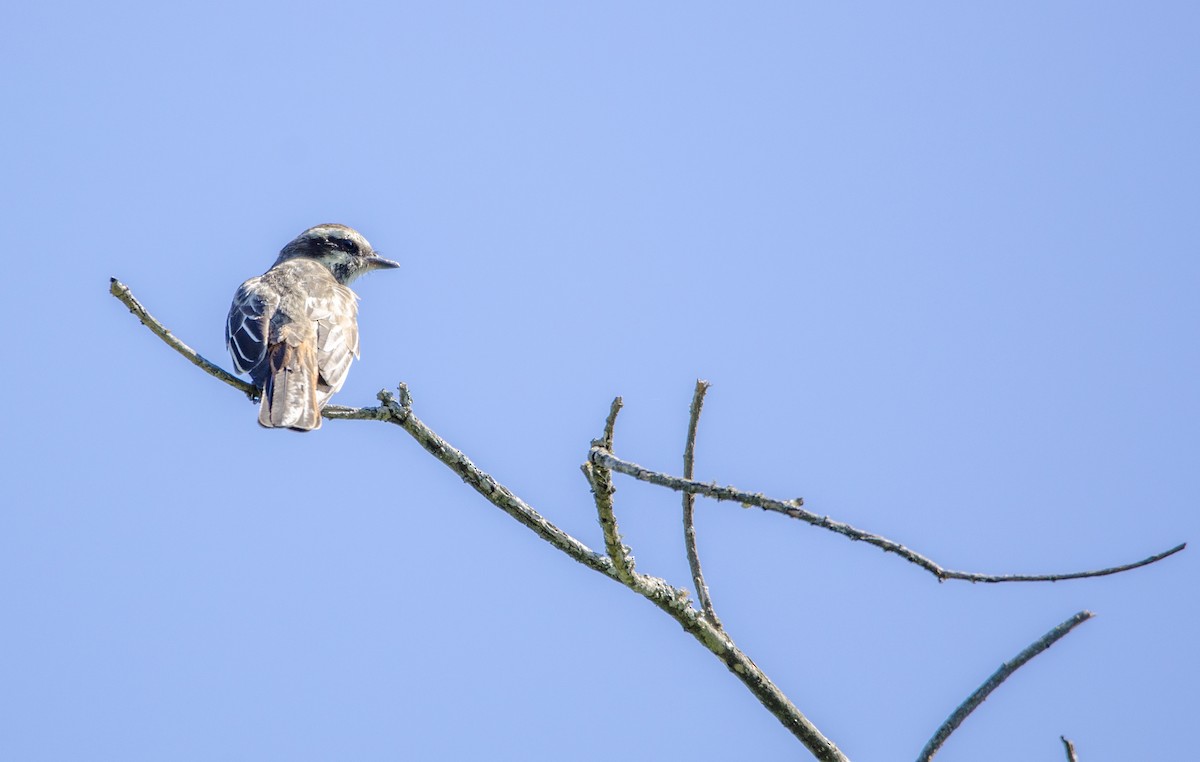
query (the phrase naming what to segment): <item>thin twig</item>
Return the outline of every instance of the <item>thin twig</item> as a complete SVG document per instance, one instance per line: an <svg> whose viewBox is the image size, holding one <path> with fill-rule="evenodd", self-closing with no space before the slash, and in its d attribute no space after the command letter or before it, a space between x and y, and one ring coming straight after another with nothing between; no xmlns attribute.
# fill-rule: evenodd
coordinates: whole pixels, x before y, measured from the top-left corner
<svg viewBox="0 0 1200 762"><path fill-rule="evenodd" d="M401 383L397 397L385 390L377 395L381 403L378 407L356 408L330 404L322 410L323 417L333 420L376 420L400 426L431 454L454 472L487 500L530 529L540 537L576 561L620 583L613 560L594 551L550 522L430 429L413 414L411 397L406 386ZM683 628L722 662L784 727L790 732L821 762L849 762L834 743L825 737L750 658L736 646L727 634L717 629L692 607L685 592L656 577L635 573L625 585L649 600L681 624ZM167 331L153 328L159 324L143 310L134 310L130 309L162 339L206 372L239 389L241 382L222 369L206 361L185 345L173 339ZM610 411L610 423L605 430L611 432L615 414ZM136 302L125 287L121 286L131 301ZM125 302L114 287L113 294Z"/></svg>
<svg viewBox="0 0 1200 762"><path fill-rule="evenodd" d="M920 754L916 762L929 762L947 739L976 708L1001 684L1020 667L1044 651L1079 625L1093 617L1091 612L1081 611L1048 632L1036 641L1024 649L1011 661L1005 663L963 702L937 730Z"/></svg>
<svg viewBox="0 0 1200 762"><path fill-rule="evenodd" d="M180 354L212 376L241 391L253 399L257 399L261 392L258 388L236 377L203 357L173 335L170 331L151 315L132 294L129 288L115 278L110 278L110 293L128 307L131 312L149 329Z"/></svg>
<svg viewBox="0 0 1200 762"><path fill-rule="evenodd" d="M1059 736L1064 746L1068 762L1078 762L1078 759L1075 747L1073 742L1064 736Z"/></svg>
<svg viewBox="0 0 1200 762"><path fill-rule="evenodd" d="M802 498L786 501L711 483L703 483L649 470L635 463L621 459L601 447L592 447L591 461L639 480L687 493L703 495L719 501L734 501L748 507L754 506L791 517L845 536L852 540L864 542L895 554L928 571L942 581L952 579L986 583L1021 582L1051 582L1111 575L1155 563L1185 549L1187 543L1182 543L1170 549L1133 563L1095 570L1057 574L1021 575L992 575L946 569L925 556L885 537L871 533L804 509Z"/></svg>
<svg viewBox="0 0 1200 762"><path fill-rule="evenodd" d="M683 506L683 519L685 546L692 578L703 613L719 630L722 626L716 614L707 585L705 581L698 553L694 517L695 495L685 491L682 498ZM690 409L690 415L684 454L684 477L690 480L693 476L695 440L700 416L705 395L710 385L707 381L697 379Z"/></svg>
<svg viewBox="0 0 1200 762"><path fill-rule="evenodd" d="M581 468L591 488L603 535L608 556L613 562L617 577L623 584L630 585L634 583L634 561L627 546L623 544L614 510L613 495L615 491L612 480L612 471L602 466L597 466L589 460L582 464ZM622 398L618 396L612 402L601 442L611 448L613 441L615 422L623 403Z"/></svg>

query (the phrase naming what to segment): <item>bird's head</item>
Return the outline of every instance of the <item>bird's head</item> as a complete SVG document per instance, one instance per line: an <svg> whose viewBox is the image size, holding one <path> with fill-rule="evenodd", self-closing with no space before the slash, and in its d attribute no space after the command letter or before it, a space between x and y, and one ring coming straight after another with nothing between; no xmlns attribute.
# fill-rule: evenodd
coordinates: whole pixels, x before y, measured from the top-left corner
<svg viewBox="0 0 1200 762"><path fill-rule="evenodd" d="M377 269L388 269L400 267L397 262L380 257L366 239L354 229L340 224L323 224L308 229L287 244L281 251L276 264L298 257L312 259L326 266L340 283L347 284L366 272Z"/></svg>

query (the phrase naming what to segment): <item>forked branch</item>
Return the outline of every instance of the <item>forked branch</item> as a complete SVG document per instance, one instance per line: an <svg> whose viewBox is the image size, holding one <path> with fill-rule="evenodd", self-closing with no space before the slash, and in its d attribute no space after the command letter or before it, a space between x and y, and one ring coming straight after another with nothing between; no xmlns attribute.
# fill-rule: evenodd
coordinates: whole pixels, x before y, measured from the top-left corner
<svg viewBox="0 0 1200 762"><path fill-rule="evenodd" d="M379 406L362 408L328 405L321 411L324 418L335 420L375 420L399 426L409 433L423 448L456 473L478 493L572 559L630 588L668 614L727 667L783 726L821 762L849 762L846 758L734 642L692 607L686 592L661 579L633 571L632 561L616 533L615 516L611 524L615 545L606 533L606 545L615 551L614 556L625 556L625 571L618 571L618 562L612 557L600 554L553 524L420 421L412 412L412 397L402 383L398 396L385 390L378 393ZM241 390L248 385L204 359L172 336L140 306L127 287L113 279L111 290L153 332L206 372ZM612 432L619 407L619 397L608 416L604 437L592 445L612 444ZM596 499L608 501L607 511L611 511L611 490L601 489Z"/></svg>
<svg viewBox="0 0 1200 762"><path fill-rule="evenodd" d="M803 499L781 501L758 494L692 480L696 428L707 384L698 380L693 401L685 451L684 479L652 471L613 455L613 431L622 400L614 400L602 438L594 441L583 469L592 489L605 538L606 554L600 554L553 524L425 425L412 413L412 397L402 383L397 397L385 390L377 394L380 406L360 408L328 405L321 415L334 420L376 420L401 427L482 496L569 557L642 595L669 615L719 659L818 760L844 762L847 758L824 736L724 632L714 612L696 552L693 501L696 494L774 511L890 551L934 574L939 580L959 579L977 582L1053 581L1114 574L1156 562L1186 548L1186 543L1132 564L1091 571L1052 575L988 575L949 570L898 543L803 509ZM614 511L612 477L614 471L684 493L685 539L692 575L703 610L697 611L688 599L687 592L661 579L636 572L629 549L621 542ZM929 760L964 719L1013 672L1092 615L1082 611L1024 650L1011 662L1005 664L951 715L926 746L919 760ZM197 354L150 315L125 285L113 278L109 289L140 321L176 351L205 372L255 399L259 390ZM1064 738L1070 759L1074 759L1073 745Z"/></svg>

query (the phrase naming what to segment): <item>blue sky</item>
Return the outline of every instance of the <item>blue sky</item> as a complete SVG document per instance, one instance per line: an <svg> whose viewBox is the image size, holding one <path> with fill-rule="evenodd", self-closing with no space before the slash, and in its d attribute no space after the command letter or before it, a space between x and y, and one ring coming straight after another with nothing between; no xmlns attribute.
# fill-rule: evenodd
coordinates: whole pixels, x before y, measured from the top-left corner
<svg viewBox="0 0 1200 762"><path fill-rule="evenodd" d="M1200 286L1200 14L1192 3L654 4L89 4L64 2L6 8L0 200L12 284L0 543L0 757L13 760L628 759L795 759L803 750L719 664L651 605L559 554L482 500L396 428L334 421L310 436L258 429L250 403L173 355L106 293L115 275L187 343L228 367L221 327L233 292L303 228L327 221L353 225L403 268L359 281L363 354L336 402L372 405L376 390L406 381L422 419L559 525L593 547L603 546L580 466L615 394L625 396L616 451L655 469L678 472L693 379L713 382L698 440L697 477L786 497L804 495L810 509L889 536L953 568L990 572L1057 572L1118 564L1200 537L1196 518ZM1080 608L1099 615L1012 678L951 739L938 759L1059 761L1064 733L1088 760L1185 758L1192 750L1198 676L1195 550L1125 576L1050 585L946 585L893 557L777 516L701 501L697 529L715 604L734 639L853 760L912 759L946 714L1003 661ZM619 479L617 513L641 570L689 587L676 494Z"/></svg>

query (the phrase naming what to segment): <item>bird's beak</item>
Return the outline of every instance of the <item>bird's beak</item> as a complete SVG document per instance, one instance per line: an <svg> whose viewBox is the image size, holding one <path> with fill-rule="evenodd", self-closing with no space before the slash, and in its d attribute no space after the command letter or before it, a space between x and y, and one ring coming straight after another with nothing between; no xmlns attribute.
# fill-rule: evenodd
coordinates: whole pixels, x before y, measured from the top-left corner
<svg viewBox="0 0 1200 762"><path fill-rule="evenodd" d="M400 267L400 263L375 255L368 258L370 269L392 269Z"/></svg>

